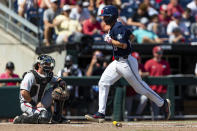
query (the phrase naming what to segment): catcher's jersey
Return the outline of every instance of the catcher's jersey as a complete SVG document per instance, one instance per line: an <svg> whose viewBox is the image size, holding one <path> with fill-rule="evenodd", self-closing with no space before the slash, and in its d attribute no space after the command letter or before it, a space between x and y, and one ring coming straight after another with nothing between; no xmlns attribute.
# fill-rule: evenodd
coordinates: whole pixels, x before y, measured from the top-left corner
<svg viewBox="0 0 197 131"><path fill-rule="evenodd" d="M20 90L25 90L29 92L32 99L37 103L38 101L38 96L39 94L43 95L46 89L45 87L45 90L40 90L40 84L36 83L36 80L34 74L32 72L28 72L25 76L20 85ZM50 82L50 84L54 84L56 81L57 83L57 81L59 77L55 76L54 75ZM21 102L25 101L24 97L20 94L20 102ZM45 76L37 72L39 76L44 78Z"/></svg>

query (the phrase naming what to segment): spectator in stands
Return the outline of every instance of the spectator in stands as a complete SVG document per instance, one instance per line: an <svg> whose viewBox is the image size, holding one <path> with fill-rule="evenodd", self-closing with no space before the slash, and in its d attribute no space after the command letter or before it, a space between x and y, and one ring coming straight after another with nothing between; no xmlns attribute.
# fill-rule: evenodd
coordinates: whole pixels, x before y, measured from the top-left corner
<svg viewBox="0 0 197 131"><path fill-rule="evenodd" d="M48 9L44 11L43 22L44 20L44 34L45 44L46 46L50 46L52 43L51 44L52 36L52 31L54 30L52 30L54 27L53 20L56 16L58 13L58 0L50 0L51 2L51 8Z"/></svg>
<svg viewBox="0 0 197 131"><path fill-rule="evenodd" d="M197 15L197 0L195 0L191 1L191 2L187 4L187 8L191 9L192 13L192 17L193 16Z"/></svg>
<svg viewBox="0 0 197 131"><path fill-rule="evenodd" d="M170 67L168 62L162 59L163 53L163 51L161 47L159 46L155 46L152 51L153 55L153 58L149 60L145 63L145 70L150 73L148 74L151 76L163 76L168 75L172 72L170 72ZM150 87L163 98L165 98L166 97L167 87L162 85L151 85ZM159 114L159 110L158 105L157 107L155 103L152 103L152 107L154 116L158 116Z"/></svg>
<svg viewBox="0 0 197 131"><path fill-rule="evenodd" d="M189 35L189 31L187 27L184 22L182 22L181 18L182 18L181 14L179 12L175 12L173 15L172 20L173 18L172 22L171 20L167 27L167 34L170 36L172 33L173 29L178 27L178 29L179 27L184 35Z"/></svg>
<svg viewBox="0 0 197 131"><path fill-rule="evenodd" d="M89 64L86 72L86 76L97 76L102 74L102 73L106 67L105 62L104 64L104 59L103 55L101 51L96 50L93 54L90 64Z"/></svg>
<svg viewBox="0 0 197 131"><path fill-rule="evenodd" d="M86 20L90 18L90 14L88 8L83 8L83 3L81 0L77 2L77 5L74 9L73 7L70 14L70 18L76 20L80 22L80 24L83 24L84 20Z"/></svg>
<svg viewBox="0 0 197 131"><path fill-rule="evenodd" d="M32 8L36 8L37 6L37 4L35 0L18 0L18 4L17 2L18 6L18 14L22 17L24 17L24 15L27 11L28 10Z"/></svg>
<svg viewBox="0 0 197 131"><path fill-rule="evenodd" d="M192 26L190 25L195 22L195 20L194 16L191 15L191 9L187 8L186 8L183 13L182 16L182 17L181 21L185 24L188 29Z"/></svg>
<svg viewBox="0 0 197 131"><path fill-rule="evenodd" d="M140 22L143 17L147 18L148 20L149 18L149 16L147 12L148 10L148 6L145 4L141 4L137 10L132 17L128 18L127 23L128 25L140 27L144 28L145 25L141 23Z"/></svg>
<svg viewBox="0 0 197 131"><path fill-rule="evenodd" d="M148 7L147 12L148 10L148 14L149 16L158 15L158 11L156 10L154 6L157 4L155 3L151 3L150 0L143 0L143 3L147 5Z"/></svg>
<svg viewBox="0 0 197 131"><path fill-rule="evenodd" d="M58 35L56 40L56 44L62 44L68 41L68 38L75 33L76 34L81 32L82 28L79 22L75 20L70 19L69 17L71 10L70 6L68 5L64 5L63 9L62 10L62 14L59 15L55 17L54 22L53 20L53 24L55 27L55 31L57 35Z"/></svg>
<svg viewBox="0 0 197 131"><path fill-rule="evenodd" d="M71 55L67 55L65 58L64 64L64 68L59 71L57 75L59 77L76 76L80 77L82 76L82 72L78 67L78 65L74 64L73 63L73 57ZM70 115L76 115L78 106L77 105L77 100L79 97L80 92L79 91L79 87L77 86L67 85L67 88L70 92L70 98L69 102L66 102L64 106L64 108L68 110L65 110L65 113L65 114L69 112L72 114Z"/></svg>
<svg viewBox="0 0 197 131"><path fill-rule="evenodd" d="M192 23L190 30L191 29L192 40L193 39L197 40L197 14L195 17L195 23Z"/></svg>
<svg viewBox="0 0 197 131"><path fill-rule="evenodd" d="M178 0L170 0L170 2L167 7L167 13L169 17L172 17L175 12L179 12L181 15L183 12L183 10L181 6L179 5Z"/></svg>
<svg viewBox="0 0 197 131"><path fill-rule="evenodd" d="M181 43L185 42L185 38L180 29L178 28L174 28L172 33L169 37L169 43L172 43L170 44L175 43Z"/></svg>
<svg viewBox="0 0 197 131"><path fill-rule="evenodd" d="M71 8L75 6L77 4L77 0L60 0L60 6L62 9L64 5L70 5L71 7Z"/></svg>
<svg viewBox="0 0 197 131"><path fill-rule="evenodd" d="M6 63L6 69L5 73L0 74L0 79L7 79L18 78L20 77L16 74L14 72L15 67L13 62L10 61ZM2 84L4 83L0 83L0 86L18 86L19 84L20 83L13 82L10 82L6 83Z"/></svg>
<svg viewBox="0 0 197 131"><path fill-rule="evenodd" d="M165 26L163 27L167 27L167 26L171 19L172 18L168 16L167 13L167 5L164 4L160 6L160 11L159 18L159 22L163 25Z"/></svg>
<svg viewBox="0 0 197 131"><path fill-rule="evenodd" d="M37 0L39 7L45 9L52 8L51 1L49 0Z"/></svg>
<svg viewBox="0 0 197 131"><path fill-rule="evenodd" d="M83 26L83 33L89 35L97 34L101 34L102 28L101 30L101 25L100 24L96 19L97 14L96 11L91 11L90 14L90 18L84 21Z"/></svg>
<svg viewBox="0 0 197 131"><path fill-rule="evenodd" d="M146 106L148 99L146 96L137 94L133 88L131 87L127 87L126 90L126 95L125 108L127 112L127 116L131 116L132 114L131 115L133 103L134 99L135 100L139 101L139 103L136 110L136 115L138 116L142 114L144 109ZM149 73L145 71L144 65L141 62L141 58L138 52L133 52L131 55L135 58L137 59L138 63L138 65L139 73L141 77L145 77L149 75ZM137 121L138 119L139 118L134 118L134 121Z"/></svg>
<svg viewBox="0 0 197 131"><path fill-rule="evenodd" d="M142 18L144 19L141 19L141 23L145 26L144 27L140 27L139 29L133 31L133 35L135 36L135 40L136 39L138 44L147 43L161 43L164 41L158 37L155 33L148 30L147 31L146 25L147 27L148 20L146 18Z"/></svg>
<svg viewBox="0 0 197 131"><path fill-rule="evenodd" d="M158 15L154 15L150 17L151 21L148 25L147 28L150 32L151 31L160 36L163 35L167 34L166 33L165 27L159 22Z"/></svg>

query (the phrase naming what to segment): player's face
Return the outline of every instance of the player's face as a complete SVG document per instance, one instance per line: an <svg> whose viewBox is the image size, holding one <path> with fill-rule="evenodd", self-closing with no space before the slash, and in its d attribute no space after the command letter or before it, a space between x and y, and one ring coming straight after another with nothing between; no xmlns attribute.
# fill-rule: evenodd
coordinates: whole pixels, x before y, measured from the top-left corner
<svg viewBox="0 0 197 131"><path fill-rule="evenodd" d="M41 65L40 63L39 68L39 73L44 74L45 73L52 72L52 70L51 63L45 63Z"/></svg>
<svg viewBox="0 0 197 131"><path fill-rule="evenodd" d="M8 68L7 70L8 74L13 74L14 69L12 68Z"/></svg>
<svg viewBox="0 0 197 131"><path fill-rule="evenodd" d="M109 18L111 17L107 16L103 16L103 18L104 22L108 25L111 25L112 23L111 24Z"/></svg>
<svg viewBox="0 0 197 131"><path fill-rule="evenodd" d="M154 57L159 58L159 59L163 56L163 52L161 51L156 52L154 53Z"/></svg>

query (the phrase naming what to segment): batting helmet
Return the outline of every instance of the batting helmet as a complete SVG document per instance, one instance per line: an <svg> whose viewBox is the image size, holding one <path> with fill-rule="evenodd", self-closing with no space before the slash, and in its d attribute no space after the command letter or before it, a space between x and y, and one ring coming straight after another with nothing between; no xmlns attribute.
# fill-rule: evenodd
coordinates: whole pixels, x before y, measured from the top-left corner
<svg viewBox="0 0 197 131"><path fill-rule="evenodd" d="M106 24L110 24L114 22L116 22L116 21L118 17L118 10L115 6L111 5L108 5L104 7L101 11L101 15L99 16L109 16L106 18L104 18L104 20Z"/></svg>

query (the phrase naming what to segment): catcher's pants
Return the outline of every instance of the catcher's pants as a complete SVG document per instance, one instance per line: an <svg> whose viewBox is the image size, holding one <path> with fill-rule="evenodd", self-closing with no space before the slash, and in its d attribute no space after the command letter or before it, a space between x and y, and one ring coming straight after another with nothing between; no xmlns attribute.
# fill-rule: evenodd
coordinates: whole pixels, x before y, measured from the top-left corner
<svg viewBox="0 0 197 131"><path fill-rule="evenodd" d="M161 107L164 103L164 100L147 85L141 78L138 71L138 64L136 59L130 55L129 55L127 59L122 58L122 57L118 60L114 60L114 61L110 63L103 73L99 82L99 108L98 112L105 114L106 106L107 99L109 91L109 87L122 77L124 77L128 82L134 89L139 94L147 96L148 98L157 104L157 106Z"/></svg>
<svg viewBox="0 0 197 131"><path fill-rule="evenodd" d="M21 108L22 112L28 115L29 116L31 116L37 113L38 115L42 110L46 110L49 106L50 108L50 106L52 102L52 98L51 94L53 90L53 88L49 88L51 89L46 90L42 99L41 102L44 106L45 107L32 107L32 105L30 103L26 102L21 102Z"/></svg>

